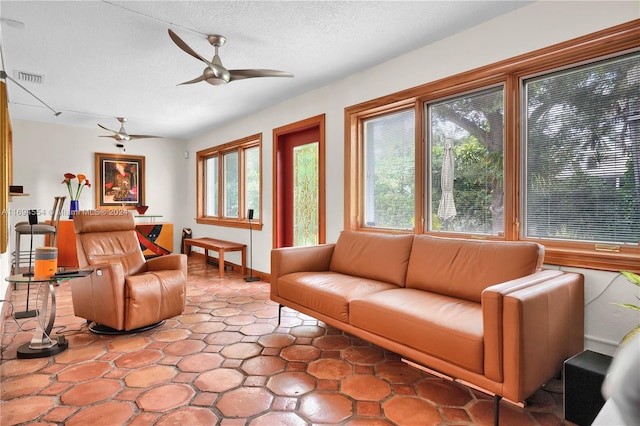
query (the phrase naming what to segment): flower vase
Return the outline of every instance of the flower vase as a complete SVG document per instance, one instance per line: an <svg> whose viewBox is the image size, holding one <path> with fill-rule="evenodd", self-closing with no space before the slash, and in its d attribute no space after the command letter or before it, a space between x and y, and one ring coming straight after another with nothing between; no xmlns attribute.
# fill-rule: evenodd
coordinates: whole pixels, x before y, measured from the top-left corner
<svg viewBox="0 0 640 426"><path fill-rule="evenodd" d="M70 200L70 210L69 219L73 219L74 214L79 210L79 200Z"/></svg>

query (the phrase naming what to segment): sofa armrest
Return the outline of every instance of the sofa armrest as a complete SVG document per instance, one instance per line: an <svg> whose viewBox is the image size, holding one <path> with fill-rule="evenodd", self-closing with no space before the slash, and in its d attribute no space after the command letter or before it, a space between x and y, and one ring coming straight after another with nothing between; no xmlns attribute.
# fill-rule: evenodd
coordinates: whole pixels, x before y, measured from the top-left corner
<svg viewBox="0 0 640 426"><path fill-rule="evenodd" d="M544 270L524 277L488 287L483 291L481 297L485 346L484 368L485 376L492 380L499 382L503 382L503 355L504 351L503 346L503 302L506 295L515 291L534 285L536 285L563 274L563 272L556 270Z"/></svg>
<svg viewBox="0 0 640 426"><path fill-rule="evenodd" d="M503 346L504 378L503 387L504 395L519 401L531 395L543 384L559 372L564 361L583 350L584 342L584 276L576 273L563 273L563 274L538 284L522 288L505 295L503 302Z"/></svg>
<svg viewBox="0 0 640 426"><path fill-rule="evenodd" d="M328 271L330 266L335 244L324 244L320 245L296 247L279 248L271 250L271 296L277 296L277 292L278 278L285 275L296 272L311 272Z"/></svg>
<svg viewBox="0 0 640 426"><path fill-rule="evenodd" d="M74 310L74 315L117 329L121 329L124 319L124 285L125 281L123 266L119 263L101 263L90 266L94 271L88 276L71 280L70 285L72 293L72 299Z"/></svg>

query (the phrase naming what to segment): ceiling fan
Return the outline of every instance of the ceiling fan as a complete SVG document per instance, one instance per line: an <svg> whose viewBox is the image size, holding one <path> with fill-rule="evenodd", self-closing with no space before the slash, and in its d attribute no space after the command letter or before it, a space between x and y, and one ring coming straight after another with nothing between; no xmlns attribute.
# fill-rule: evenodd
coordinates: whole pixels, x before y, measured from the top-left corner
<svg viewBox="0 0 640 426"><path fill-rule="evenodd" d="M117 119L121 124L119 131L112 130L100 124L97 125L103 129L115 134L106 136L104 135L99 137L107 137L112 138L119 142L125 141L129 141L134 139L151 138L161 138L160 136L148 135L131 135L127 133L124 127L124 123L128 120L123 117L117 117Z"/></svg>
<svg viewBox="0 0 640 426"><path fill-rule="evenodd" d="M181 83L179 84L190 84L205 81L210 84L215 85L222 85L237 80L260 77L293 77L293 74L285 71L272 70L266 69L247 69L229 70L224 67L218 54L218 49L225 44L226 40L225 36L213 34L208 36L209 43L215 47L215 55L211 61L206 60L192 49L179 37L170 29L168 30L169 35L176 45L184 51L195 58L207 64L207 66L204 70L202 75L192 80Z"/></svg>

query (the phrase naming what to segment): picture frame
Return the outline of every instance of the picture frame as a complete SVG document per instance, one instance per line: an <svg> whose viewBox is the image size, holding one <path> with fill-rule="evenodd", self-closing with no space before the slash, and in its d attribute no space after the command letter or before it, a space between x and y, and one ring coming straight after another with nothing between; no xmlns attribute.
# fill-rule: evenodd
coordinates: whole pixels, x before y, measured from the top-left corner
<svg viewBox="0 0 640 426"><path fill-rule="evenodd" d="M134 210L136 206L145 205L145 156L99 153L95 153L96 189L95 194L96 198L95 203L97 209L107 209L115 207Z"/></svg>

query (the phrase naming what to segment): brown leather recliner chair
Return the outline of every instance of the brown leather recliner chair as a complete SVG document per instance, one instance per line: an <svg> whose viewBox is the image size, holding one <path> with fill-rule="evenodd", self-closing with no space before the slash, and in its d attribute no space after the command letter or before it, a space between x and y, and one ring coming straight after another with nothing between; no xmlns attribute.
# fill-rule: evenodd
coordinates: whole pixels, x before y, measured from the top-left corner
<svg viewBox="0 0 640 426"><path fill-rule="evenodd" d="M181 314L184 310L186 301L187 257L183 254L172 254L145 260L136 235L134 217L130 212L123 210L92 210L76 212L74 219L79 269L94 269L93 273L86 277L70 280L75 315L93 322L89 327L94 333L109 334L137 331L154 327L161 324L164 320Z"/></svg>

